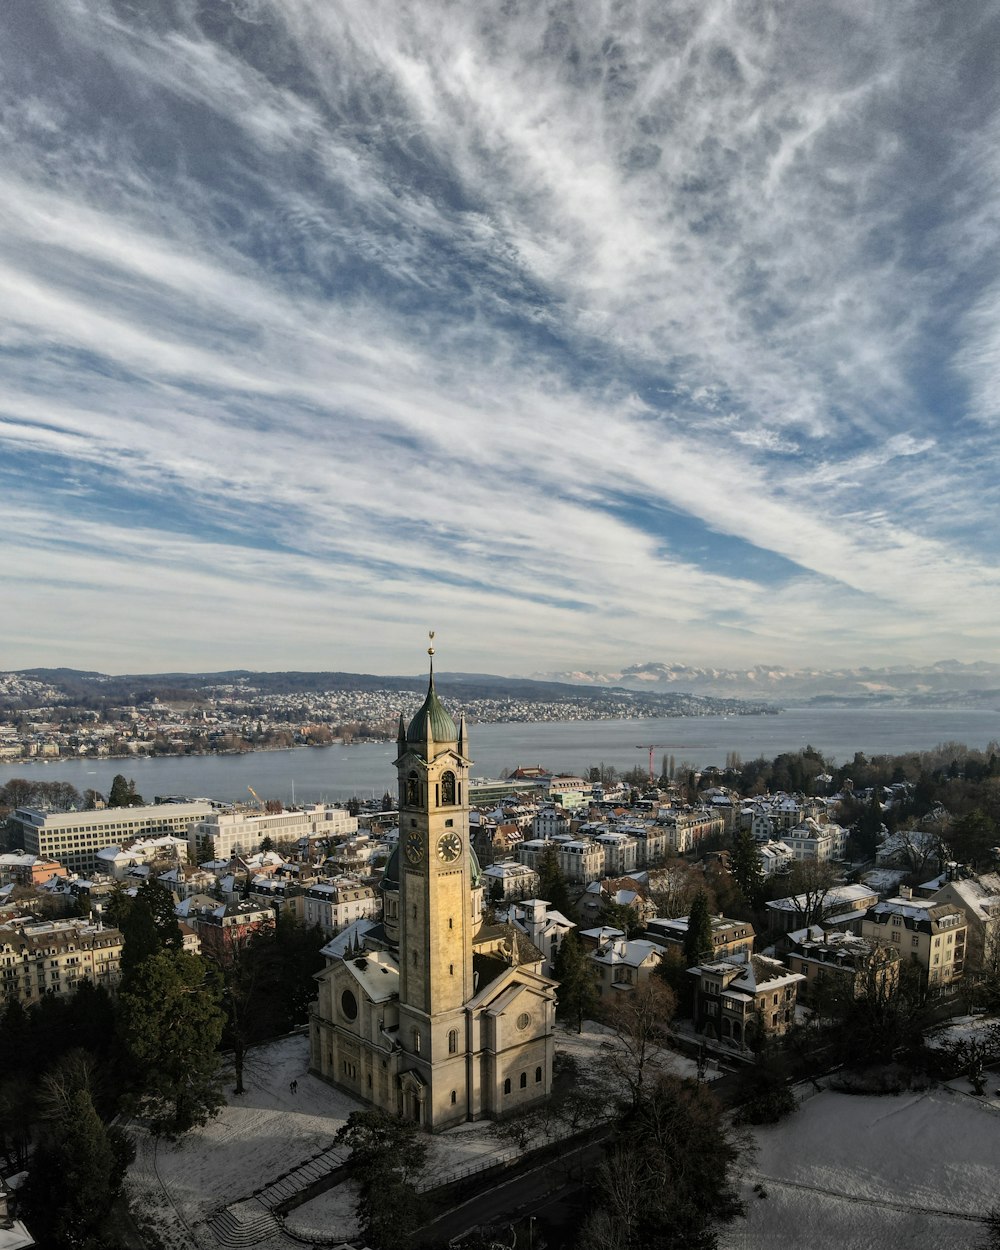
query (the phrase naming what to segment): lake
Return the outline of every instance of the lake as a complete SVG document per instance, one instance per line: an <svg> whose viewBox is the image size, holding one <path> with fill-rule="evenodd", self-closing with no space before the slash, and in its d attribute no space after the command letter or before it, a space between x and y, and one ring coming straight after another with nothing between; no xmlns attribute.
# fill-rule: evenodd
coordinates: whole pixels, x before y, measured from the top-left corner
<svg viewBox="0 0 1000 1250"><path fill-rule="evenodd" d="M1000 738L1000 711L975 709L793 708L772 716L738 716L470 725L469 735L474 777L494 777L519 765L541 765L554 771L576 773L602 762L623 771L648 763L648 744L655 744L654 763L658 772L664 753L698 768L713 764L724 766L728 752L736 752L745 760L811 745L838 763L856 754L898 754L954 740L979 749ZM304 801L343 800L355 795L364 798L395 790L395 743L309 748L231 756L190 756L119 760L24 761L0 766L0 784L16 776L38 776L108 793L115 773L135 779L137 791L149 802L156 796L182 795L232 801L250 799L249 786L263 798Z"/></svg>

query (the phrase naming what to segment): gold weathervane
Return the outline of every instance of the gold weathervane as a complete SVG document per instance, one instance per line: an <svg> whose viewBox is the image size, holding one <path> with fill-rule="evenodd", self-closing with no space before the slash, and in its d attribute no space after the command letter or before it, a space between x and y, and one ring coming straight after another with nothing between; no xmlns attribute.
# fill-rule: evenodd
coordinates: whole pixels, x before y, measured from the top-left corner
<svg viewBox="0 0 1000 1250"><path fill-rule="evenodd" d="M432 645L428 646L428 655L433 657L435 653L433 642L435 635L435 631L431 630L428 635Z"/></svg>

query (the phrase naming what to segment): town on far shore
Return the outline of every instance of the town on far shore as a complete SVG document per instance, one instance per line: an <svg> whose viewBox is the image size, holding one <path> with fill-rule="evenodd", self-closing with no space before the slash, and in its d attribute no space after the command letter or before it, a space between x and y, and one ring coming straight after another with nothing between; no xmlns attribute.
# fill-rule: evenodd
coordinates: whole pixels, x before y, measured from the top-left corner
<svg viewBox="0 0 1000 1250"><path fill-rule="evenodd" d="M600 1247L607 1219L711 1238L746 1212L737 1194L741 1152L731 1123L778 1123L796 1114L801 1084L873 1093L922 1089L959 1077L984 1099L1000 1058L1000 762L997 751L958 747L830 765L811 747L746 764L732 753L718 768L682 770L668 757L623 775L598 763L577 777L516 760L502 781L471 780L474 732L439 699L432 674L422 704L395 724L396 772L381 801L290 805L259 795L242 804L176 796L148 801L123 772L107 794L80 795L56 779L14 779L0 790L6 845L0 856L1 1041L11 1078L65 1092L0 1118L6 1201L23 1244L63 1244L65 1210L80 1210L72 1173L43 1200L37 1179L87 1139L109 1174L84 1205L94 1231L113 1218L139 1228L124 1196L137 1141L194 1134L224 1108L223 1079L239 1095L253 1083L255 1056L268 1040L298 1029L304 1079L335 1088L355 1108L332 1134L340 1145L263 1201L274 1175L251 1176L229 1204L198 1217L222 1247L280 1235L291 1210L344 1182L353 1185L354 1245L489 1244L492 1224L509 1226L516 1245ZM473 1174L436 1183L421 1171L429 1140L481 1122L498 1135L490 1159ZM712 1143L700 1165L717 1178L694 1206L673 1148L689 1138ZM473 1228L454 1214L470 1195L523 1172L523 1185ZM609 1157L640 1166L649 1186L631 1207L621 1201ZM579 1141L587 1162L575 1180L550 1162ZM116 1096L91 1079L113 1055L124 1076ZM582 1060L570 1041L599 1026L602 1047ZM554 1212L569 1199L583 1204L571 1235ZM956 1041L929 1041L956 1016L970 1023ZM663 1107L670 1107L671 1135L662 1138ZM991 1196L976 1216L989 1229ZM578 1194L585 1174L592 1204Z"/></svg>
<svg viewBox="0 0 1000 1250"><path fill-rule="evenodd" d="M412 715L423 697L420 678L381 678L352 674L256 673L114 677L65 669L0 673L0 761L146 757L199 754L226 754L369 741L392 741L400 710ZM517 723L688 716L777 714L777 707L765 700L666 692L653 694L612 687L579 687L564 683L485 677L449 684L449 706L473 723Z"/></svg>

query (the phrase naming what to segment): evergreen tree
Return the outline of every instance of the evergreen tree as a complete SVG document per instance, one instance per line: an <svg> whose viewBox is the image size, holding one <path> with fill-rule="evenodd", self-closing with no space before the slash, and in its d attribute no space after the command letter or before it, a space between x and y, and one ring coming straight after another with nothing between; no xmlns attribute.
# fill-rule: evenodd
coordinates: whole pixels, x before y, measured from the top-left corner
<svg viewBox="0 0 1000 1250"><path fill-rule="evenodd" d="M424 1218L425 1203L416 1187L416 1182L424 1166L429 1144L412 1122L401 1120L381 1110L352 1111L346 1123L337 1133L336 1142L351 1147L350 1165L360 1188L357 1213L366 1243L378 1250L401 1250L410 1245L410 1236Z"/></svg>
<svg viewBox="0 0 1000 1250"><path fill-rule="evenodd" d="M162 882L154 878L148 878L138 888L136 896L137 900L145 903L149 907L161 946L179 950L182 946L183 941L176 912L176 904L171 890Z"/></svg>
<svg viewBox="0 0 1000 1250"><path fill-rule="evenodd" d="M119 926L123 935L123 946L121 958L121 985L128 988L139 969L145 962L160 952L162 945L151 908L145 900L131 899L131 904Z"/></svg>
<svg viewBox="0 0 1000 1250"><path fill-rule="evenodd" d="M66 1091L64 1104L48 1126L34 1154L23 1194L26 1218L38 1243L56 1250L97 1250L103 1243L98 1231L120 1188L124 1172L122 1152L116 1150L94 1107L90 1094L85 1088Z"/></svg>
<svg viewBox="0 0 1000 1250"><path fill-rule="evenodd" d="M114 777L107 801L108 808L118 808L143 805L143 797L136 793L135 782L119 774Z"/></svg>
<svg viewBox="0 0 1000 1250"><path fill-rule="evenodd" d="M702 889L694 898L688 920L688 926L684 942L684 955L688 967L693 967L712 957L713 951L711 916L706 892Z"/></svg>
<svg viewBox="0 0 1000 1250"><path fill-rule="evenodd" d="M747 905L754 909L762 907L764 879L761 862L761 857L754 838L750 830L742 830L736 837L730 861L730 870Z"/></svg>
<svg viewBox="0 0 1000 1250"><path fill-rule="evenodd" d="M200 957L166 949L142 962L119 996L121 1033L125 1051L131 1063L138 1111L149 1116L153 1132L173 1137L207 1121L223 1104L217 1050L226 1020L221 1007L221 978Z"/></svg>
<svg viewBox="0 0 1000 1250"><path fill-rule="evenodd" d="M565 880L558 866L558 859L555 847L551 842L545 848L538 862L539 888L538 897L547 901L553 909L567 916L572 910L572 904Z"/></svg>
<svg viewBox="0 0 1000 1250"><path fill-rule="evenodd" d="M597 981L597 971L574 929L566 934L560 945L554 965L553 976L559 982L558 1005L557 1012L560 1017L576 1022L578 1032L582 1032L582 1023L585 1016L595 1013L598 1004Z"/></svg>

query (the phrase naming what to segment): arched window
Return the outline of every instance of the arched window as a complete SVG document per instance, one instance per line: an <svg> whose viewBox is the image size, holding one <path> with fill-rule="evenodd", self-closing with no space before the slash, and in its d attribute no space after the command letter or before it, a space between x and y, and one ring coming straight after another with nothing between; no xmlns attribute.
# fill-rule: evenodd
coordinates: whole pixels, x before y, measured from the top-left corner
<svg viewBox="0 0 1000 1250"><path fill-rule="evenodd" d="M535 1074L535 1083L541 1083L543 1076L543 1072L541 1067L536 1067Z"/></svg>
<svg viewBox="0 0 1000 1250"><path fill-rule="evenodd" d="M504 1082L504 1094L507 1095L511 1093L511 1082L510 1078L506 1078Z"/></svg>
<svg viewBox="0 0 1000 1250"><path fill-rule="evenodd" d="M458 1044L458 1034L457 1030L451 1030L448 1035L448 1050L449 1054L453 1054L457 1052Z"/></svg>
<svg viewBox="0 0 1000 1250"><path fill-rule="evenodd" d="M416 805L418 801L418 775L416 770L411 770L407 775L405 787L405 801L407 805Z"/></svg>
<svg viewBox="0 0 1000 1250"><path fill-rule="evenodd" d="M457 1103L457 1092L454 1090L452 1090L450 1096L450 1101L453 1106Z"/></svg>
<svg viewBox="0 0 1000 1250"><path fill-rule="evenodd" d="M413 1046L414 1053L419 1054L421 1049L421 1039L419 1030L415 1027L412 1032Z"/></svg>
<svg viewBox="0 0 1000 1250"><path fill-rule="evenodd" d="M525 1089L527 1086L527 1073L523 1071L520 1075L520 1088Z"/></svg>
<svg viewBox="0 0 1000 1250"><path fill-rule="evenodd" d="M449 770L442 774L440 783L441 791L441 803L445 806L450 806L455 804L456 798L456 778L454 773Z"/></svg>

